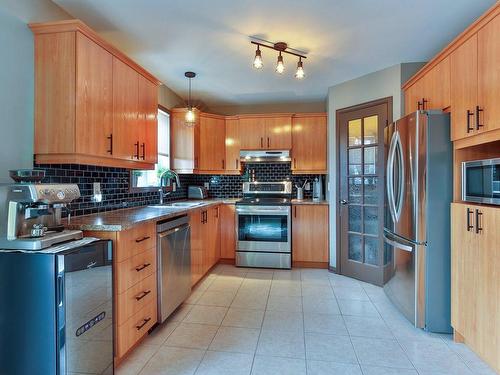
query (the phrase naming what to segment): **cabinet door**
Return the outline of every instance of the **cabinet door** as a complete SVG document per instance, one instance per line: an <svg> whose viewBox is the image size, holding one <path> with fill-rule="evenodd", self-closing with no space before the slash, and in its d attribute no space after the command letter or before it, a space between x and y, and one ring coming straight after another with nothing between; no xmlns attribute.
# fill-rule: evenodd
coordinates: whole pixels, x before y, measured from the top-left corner
<svg viewBox="0 0 500 375"><path fill-rule="evenodd" d="M266 136L264 148L275 150L290 150L292 146L291 116L285 116L283 117L273 117L265 119L266 129Z"/></svg>
<svg viewBox="0 0 500 375"><path fill-rule="evenodd" d="M500 128L500 39L500 16L497 16L481 29L478 34L478 104L483 111L480 115L479 123L484 126L480 129L486 131Z"/></svg>
<svg viewBox="0 0 500 375"><path fill-rule="evenodd" d="M450 64L449 57L446 57L433 68L422 78L423 82L423 98L428 101L424 103L424 109L443 109L450 106Z"/></svg>
<svg viewBox="0 0 500 375"><path fill-rule="evenodd" d="M157 121L158 101L158 86L139 74L139 116L139 125L140 159L153 164L157 163L158 155L158 125Z"/></svg>
<svg viewBox="0 0 500 375"><path fill-rule="evenodd" d="M112 156L113 102L113 73L113 58L110 53L79 32L76 32L76 113L75 117L76 123L76 153L98 156Z"/></svg>
<svg viewBox="0 0 500 375"><path fill-rule="evenodd" d="M191 237L191 265L192 285L196 284L201 278L203 274L203 248L204 226L203 221L204 215L202 210L197 210L197 211L190 213Z"/></svg>
<svg viewBox="0 0 500 375"><path fill-rule="evenodd" d="M293 261L304 262L328 262L328 225L329 221L328 216L328 205L293 205L292 232L292 253Z"/></svg>
<svg viewBox="0 0 500 375"><path fill-rule="evenodd" d="M235 213L235 204L222 204L220 207L220 219L221 253L220 257L224 259L235 259L236 237L236 229L235 222L236 218Z"/></svg>
<svg viewBox="0 0 500 375"><path fill-rule="evenodd" d="M265 118L239 118L240 146L242 150L252 150L261 149L265 148L266 129Z"/></svg>
<svg viewBox="0 0 500 375"><path fill-rule="evenodd" d="M423 83L422 79L417 81L405 91L405 113L408 114L416 111L420 108L418 103L422 100L423 94L423 89L422 85Z"/></svg>
<svg viewBox="0 0 500 375"><path fill-rule="evenodd" d="M210 224L211 246L211 257L210 268L218 262L220 258L221 249L221 245L220 238L221 240L220 231L220 207L222 206L212 207L210 212L211 220Z"/></svg>
<svg viewBox="0 0 500 375"><path fill-rule="evenodd" d="M239 127L239 123L238 119L225 119L225 154L226 152L225 163L226 171L233 171L238 174L240 170L240 142Z"/></svg>
<svg viewBox="0 0 500 375"><path fill-rule="evenodd" d="M199 122L193 126L186 126L185 121L185 110L172 110L170 119L171 139L171 165L172 169L178 172L188 173L192 173L197 166L197 160L195 138L196 129L199 129Z"/></svg>
<svg viewBox="0 0 500 375"><path fill-rule="evenodd" d="M201 171L223 171L225 168L225 126L224 119L222 119L211 117L201 116L200 121L200 126L199 135L200 139L199 146L199 165L197 169Z"/></svg>
<svg viewBox="0 0 500 375"><path fill-rule="evenodd" d="M113 109L114 113L113 126L113 155L117 158L129 160L139 160L140 148L138 126L138 90L139 75L136 71L117 58L113 58Z"/></svg>
<svg viewBox="0 0 500 375"><path fill-rule="evenodd" d="M474 292L478 284L477 271L478 273L477 262L478 250L474 243L474 216L473 207L463 204L453 203L451 206L451 240L452 242L451 255L451 318L453 328L465 337L469 337L474 330L476 319L473 306L477 305L477 293Z"/></svg>
<svg viewBox="0 0 500 375"><path fill-rule="evenodd" d="M451 83L451 140L461 139L474 134L475 130L474 110L477 104L478 83L477 52L477 35L474 35L466 41L452 53L450 57Z"/></svg>
<svg viewBox="0 0 500 375"><path fill-rule="evenodd" d="M327 169L327 121L326 116L298 117L292 119L292 168L293 173L326 173Z"/></svg>

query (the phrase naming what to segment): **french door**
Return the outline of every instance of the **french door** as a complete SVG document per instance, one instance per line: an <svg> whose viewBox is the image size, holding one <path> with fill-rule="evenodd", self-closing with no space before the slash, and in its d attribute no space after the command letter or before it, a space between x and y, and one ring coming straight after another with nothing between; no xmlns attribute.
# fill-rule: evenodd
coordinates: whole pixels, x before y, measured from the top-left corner
<svg viewBox="0 0 500 375"><path fill-rule="evenodd" d="M384 255L383 231L384 217L384 129L391 119L392 105L392 98L385 99L337 111L337 122L339 138L339 200L340 225L338 226L340 242L340 270L341 274L379 285L384 283L384 266L390 262L389 257Z"/></svg>

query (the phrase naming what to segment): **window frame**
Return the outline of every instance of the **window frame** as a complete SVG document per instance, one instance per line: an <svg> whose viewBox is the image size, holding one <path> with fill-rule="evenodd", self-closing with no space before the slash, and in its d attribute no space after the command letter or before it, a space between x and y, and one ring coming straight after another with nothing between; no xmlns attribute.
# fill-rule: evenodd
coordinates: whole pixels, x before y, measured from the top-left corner
<svg viewBox="0 0 500 375"><path fill-rule="evenodd" d="M129 170L129 192L132 193L158 192L162 188L164 192L169 192L173 191L173 187L171 186L159 187L161 186L153 187L134 187L132 184L133 174L133 170ZM169 157L170 163L169 167L170 169L172 164L171 155L171 149L172 143L171 132L172 128L171 119L171 111L166 108L159 103L157 107L159 111L163 111L169 115ZM159 151L158 154L159 156Z"/></svg>

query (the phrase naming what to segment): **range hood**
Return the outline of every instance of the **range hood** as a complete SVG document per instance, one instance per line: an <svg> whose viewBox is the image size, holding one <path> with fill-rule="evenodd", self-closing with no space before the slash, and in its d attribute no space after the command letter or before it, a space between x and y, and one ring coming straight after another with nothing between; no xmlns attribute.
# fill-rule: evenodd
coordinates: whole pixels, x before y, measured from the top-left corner
<svg viewBox="0 0 500 375"><path fill-rule="evenodd" d="M240 151L240 161L250 163L261 163L290 162L291 160L290 155L290 151L286 150L268 151L262 150L247 150L243 151Z"/></svg>

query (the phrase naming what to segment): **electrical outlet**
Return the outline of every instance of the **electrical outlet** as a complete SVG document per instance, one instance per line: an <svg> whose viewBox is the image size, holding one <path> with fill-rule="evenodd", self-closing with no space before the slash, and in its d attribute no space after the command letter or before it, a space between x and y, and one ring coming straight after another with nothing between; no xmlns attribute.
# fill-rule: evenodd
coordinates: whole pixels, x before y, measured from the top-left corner
<svg viewBox="0 0 500 375"><path fill-rule="evenodd" d="M172 192L176 192L177 188L177 185L174 181L172 184Z"/></svg>
<svg viewBox="0 0 500 375"><path fill-rule="evenodd" d="M204 186L208 191L210 188L210 186L209 182L206 182L205 181Z"/></svg>
<svg viewBox="0 0 500 375"><path fill-rule="evenodd" d="M100 182L94 182L93 185L93 195L92 200L97 203L102 202L102 196Z"/></svg>
<svg viewBox="0 0 500 375"><path fill-rule="evenodd" d="M309 191L310 189L311 191L311 186L309 182L307 182L305 186L305 190Z"/></svg>

